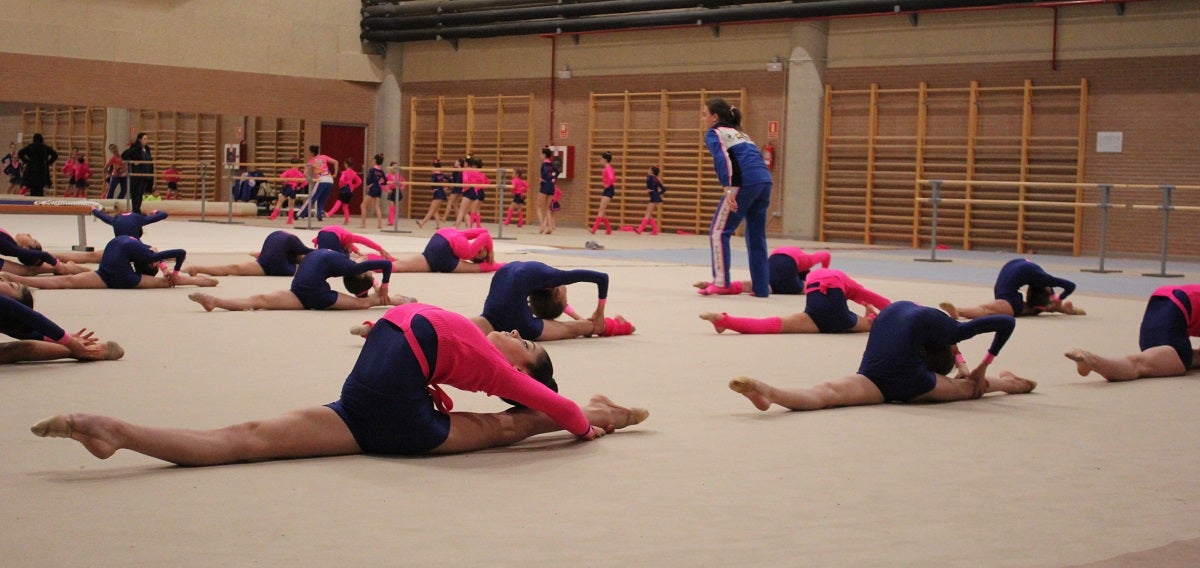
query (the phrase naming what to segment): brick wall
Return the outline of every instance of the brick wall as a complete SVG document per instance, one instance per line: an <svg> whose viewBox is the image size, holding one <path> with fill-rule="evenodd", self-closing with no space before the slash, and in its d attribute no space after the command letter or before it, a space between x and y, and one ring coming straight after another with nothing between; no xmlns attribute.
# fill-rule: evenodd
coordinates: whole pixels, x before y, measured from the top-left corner
<svg viewBox="0 0 1200 568"><path fill-rule="evenodd" d="M1084 77L1089 83L1084 181L1092 183L1200 185L1200 144L1195 140L1200 124L1200 56L1058 61L1057 71L1047 62L1017 62L986 64L852 68L829 69L826 79L836 89L865 88L876 82L883 88L911 88L923 81L933 87L966 86L970 80L978 80L982 86L1017 85L1029 78L1037 85L1076 84ZM1158 211L1114 209L1110 215L1109 252L1157 255L1160 251L1162 214ZM1173 212L1171 217L1169 254L1193 257L1200 255L1200 212ZM1088 209L1083 214L1083 253L1096 255L1099 244L1099 213ZM1158 189L1114 190L1114 203L1160 204L1162 195ZM1096 132L1121 131L1125 140L1122 154L1100 154L1095 151ZM1176 190L1175 205L1200 206L1200 190ZM1098 201L1097 191L1086 191L1085 200Z"/></svg>

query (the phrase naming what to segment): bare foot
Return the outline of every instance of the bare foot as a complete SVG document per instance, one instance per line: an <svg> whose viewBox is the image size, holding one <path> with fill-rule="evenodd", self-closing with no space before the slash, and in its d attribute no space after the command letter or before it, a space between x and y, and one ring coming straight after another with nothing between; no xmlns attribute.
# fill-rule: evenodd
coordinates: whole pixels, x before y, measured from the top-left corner
<svg viewBox="0 0 1200 568"><path fill-rule="evenodd" d="M188 299L198 303L202 305L206 311L211 312L215 307L216 297L207 294L195 292L188 295Z"/></svg>
<svg viewBox="0 0 1200 568"><path fill-rule="evenodd" d="M394 296L389 296L389 300L391 303L391 305L401 305L411 303L415 303L418 301L416 298L402 295L396 295Z"/></svg>
<svg viewBox="0 0 1200 568"><path fill-rule="evenodd" d="M218 285L219 281L214 278L206 276L198 276L197 279L196 285L200 287L214 287Z"/></svg>
<svg viewBox="0 0 1200 568"><path fill-rule="evenodd" d="M643 422L649 417L649 411L642 408L628 408L618 405L610 399L602 395L596 394L590 400L587 409L590 413L589 418L593 425L600 427L610 432Z"/></svg>
<svg viewBox="0 0 1200 568"><path fill-rule="evenodd" d="M350 334L366 338L369 334L374 324L368 320L360 324L350 327Z"/></svg>
<svg viewBox="0 0 1200 568"><path fill-rule="evenodd" d="M960 317L955 306L951 303L947 302L943 302L938 304L939 308L946 312L951 318L956 320Z"/></svg>
<svg viewBox="0 0 1200 568"><path fill-rule="evenodd" d="M1036 388L1037 382L1032 380L1019 377L1008 371L1000 371L999 376L1003 379L1007 379L1016 383L1016 388L1003 391L1009 394L1023 394L1031 392Z"/></svg>
<svg viewBox="0 0 1200 568"><path fill-rule="evenodd" d="M1086 311L1084 309L1074 306L1071 301L1067 301L1062 304L1062 308L1063 313L1070 315L1080 315L1078 316L1086 315Z"/></svg>
<svg viewBox="0 0 1200 568"><path fill-rule="evenodd" d="M113 341L109 341L105 343L103 357L104 360L117 360L122 358L125 352L119 344Z"/></svg>
<svg viewBox="0 0 1200 568"><path fill-rule="evenodd" d="M704 281L698 281L693 284L693 287L702 290L707 288L711 283L712 282Z"/></svg>
<svg viewBox="0 0 1200 568"><path fill-rule="evenodd" d="M1077 364L1077 373L1081 376L1087 376L1092 372L1093 368L1089 359L1092 357L1092 354L1086 351L1079 349L1074 349L1074 350L1064 353L1064 356L1076 362Z"/></svg>
<svg viewBox="0 0 1200 568"><path fill-rule="evenodd" d="M117 423L113 419L101 416L80 414L58 415L43 420L31 427L31 431L35 436L44 437L70 438L80 442L91 453L98 458L105 459L113 455L120 446L116 432Z"/></svg>
<svg viewBox="0 0 1200 568"><path fill-rule="evenodd" d="M718 333L723 333L727 328L718 325L717 321L721 319L724 315L711 312L705 312L698 315L702 319L710 322Z"/></svg>
<svg viewBox="0 0 1200 568"><path fill-rule="evenodd" d="M751 401L757 409L764 411L768 410L772 403L760 392L761 384L753 378L743 376L732 379L729 383L729 388L734 391L740 393Z"/></svg>

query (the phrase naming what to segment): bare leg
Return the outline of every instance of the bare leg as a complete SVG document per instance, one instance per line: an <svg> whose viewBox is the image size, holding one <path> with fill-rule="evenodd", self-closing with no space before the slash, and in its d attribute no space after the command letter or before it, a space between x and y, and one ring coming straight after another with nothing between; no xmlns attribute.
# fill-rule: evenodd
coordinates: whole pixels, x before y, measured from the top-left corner
<svg viewBox="0 0 1200 568"><path fill-rule="evenodd" d="M155 277L143 276L137 286L138 289L161 288L166 288L179 286L215 287L220 283L216 279L205 276L191 276L181 272L175 275L173 283L168 277L157 276Z"/></svg>
<svg viewBox="0 0 1200 568"><path fill-rule="evenodd" d="M83 252L77 251L61 252L53 253L56 258L63 262L86 263L96 264L100 262L103 252L102 251Z"/></svg>
<svg viewBox="0 0 1200 568"><path fill-rule="evenodd" d="M184 270L188 275L195 276L199 274L204 274L214 276L264 276L265 272L259 262L251 261L243 263L217 266L188 266Z"/></svg>
<svg viewBox="0 0 1200 568"><path fill-rule="evenodd" d="M884 403L884 396L867 377L859 374L847 376L811 387L792 389L781 389L748 377L739 377L730 381L729 388L745 396L760 410L768 410L772 403L780 405L792 410L815 410L846 406L877 404Z"/></svg>
<svg viewBox="0 0 1200 568"><path fill-rule="evenodd" d="M1102 357L1085 350L1075 349L1063 355L1076 362L1078 375L1085 376L1094 371L1110 382L1130 381L1140 378L1183 376L1187 370L1175 350L1168 346L1157 346L1133 355L1117 358Z"/></svg>
<svg viewBox="0 0 1200 568"><path fill-rule="evenodd" d="M942 375L936 375L937 381L934 389L909 401L914 403L925 402L951 402L975 398L973 381L967 378L953 378ZM1002 371L998 377L985 377L986 384L984 392L1003 392L1011 394L1023 394L1033 391L1037 383L1031 380L1018 377L1007 371Z"/></svg>
<svg viewBox="0 0 1200 568"><path fill-rule="evenodd" d="M548 341L568 339L591 335L594 330L593 321L584 319L565 322L553 320L543 320L544 323L542 333L536 338L530 338L539 341Z"/></svg>
<svg viewBox="0 0 1200 568"><path fill-rule="evenodd" d="M78 274L54 276L31 277L5 273L3 279L9 281L40 289L102 289L107 287L101 278L94 272L84 272Z"/></svg>
<svg viewBox="0 0 1200 568"><path fill-rule="evenodd" d="M85 358L72 352L71 348L65 345L43 341L29 340L18 341L0 344L0 364L6 364L27 361L44 361L69 358L82 361L87 360L99 360L103 359L112 360L119 359L124 353L123 349L114 342L108 342L103 346L103 350L96 353L101 357Z"/></svg>
<svg viewBox="0 0 1200 568"><path fill-rule="evenodd" d="M338 415L326 407L311 407L268 420L248 422L214 430L190 430L139 426L105 416L83 414L59 415L44 420L30 428L34 434L41 437L72 438L84 445L87 450L100 459L106 459L119 449L127 449L179 465L192 466L215 465L269 459L312 457L361 453L348 428Z"/></svg>
<svg viewBox="0 0 1200 568"><path fill-rule="evenodd" d="M431 268L428 262L423 255L417 255L402 259L397 259L393 261L393 273L431 272Z"/></svg>
<svg viewBox="0 0 1200 568"><path fill-rule="evenodd" d="M1008 302L1001 300L994 300L991 302L972 307L956 307L952 304L948 302L939 303L940 308L945 311L953 318L975 319L989 315L1014 315L1011 306Z"/></svg>
<svg viewBox="0 0 1200 568"><path fill-rule="evenodd" d="M380 299L376 293L362 298L351 296L347 294L339 293L338 297L335 303L326 309L335 310L362 310L371 308L376 306L385 305ZM401 295L390 295L386 305L400 305L415 302L414 298Z"/></svg>
<svg viewBox="0 0 1200 568"><path fill-rule="evenodd" d="M451 412L450 434L446 441L430 452L437 454L459 453L510 445L536 435L561 430L560 426L544 414L527 408L521 408L499 413L483 414L459 412ZM590 424L611 431L624 428L644 421L650 413L644 409L621 407L602 395L595 395L583 410Z"/></svg>
<svg viewBox="0 0 1200 568"><path fill-rule="evenodd" d="M259 310L303 310L304 308L297 296L289 290L285 290L266 294L257 295L246 298L228 299L218 298L208 294L197 292L187 295L189 299L202 305L206 311L211 311L216 308L232 311Z"/></svg>

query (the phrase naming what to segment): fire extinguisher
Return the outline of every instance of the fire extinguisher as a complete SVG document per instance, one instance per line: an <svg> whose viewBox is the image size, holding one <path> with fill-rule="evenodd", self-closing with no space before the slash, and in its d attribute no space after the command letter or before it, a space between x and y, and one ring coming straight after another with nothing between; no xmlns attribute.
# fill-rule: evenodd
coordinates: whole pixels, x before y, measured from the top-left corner
<svg viewBox="0 0 1200 568"><path fill-rule="evenodd" d="M764 163L769 170L773 170L775 149L772 142L768 142L766 146L763 147L761 152Z"/></svg>

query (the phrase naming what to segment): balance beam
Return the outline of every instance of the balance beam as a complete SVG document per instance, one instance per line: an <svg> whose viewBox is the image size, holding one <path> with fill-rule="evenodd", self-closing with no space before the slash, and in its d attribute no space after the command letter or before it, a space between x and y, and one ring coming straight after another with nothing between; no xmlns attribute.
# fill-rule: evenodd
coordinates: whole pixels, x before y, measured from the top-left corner
<svg viewBox="0 0 1200 568"><path fill-rule="evenodd" d="M79 245L72 246L72 250L90 252L94 251L93 247L88 246L86 240L85 217L90 217L93 207L86 205L26 205L0 204L0 214L43 215L73 215L77 217L78 225Z"/></svg>

